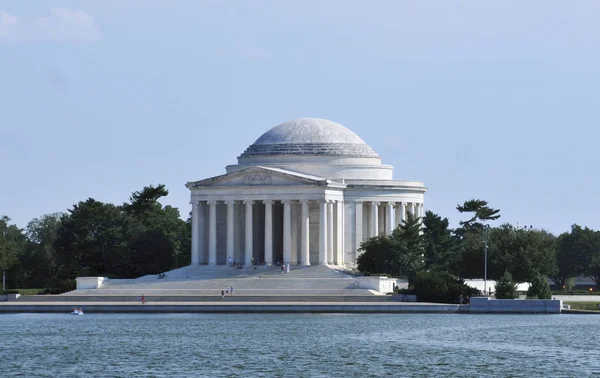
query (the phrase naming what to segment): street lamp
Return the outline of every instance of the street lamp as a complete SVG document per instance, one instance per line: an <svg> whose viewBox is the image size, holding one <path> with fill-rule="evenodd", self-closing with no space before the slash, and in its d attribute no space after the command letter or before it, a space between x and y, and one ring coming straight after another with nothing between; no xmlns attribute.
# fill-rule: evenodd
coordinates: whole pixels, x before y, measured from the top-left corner
<svg viewBox="0 0 600 378"><path fill-rule="evenodd" d="M484 291L486 296L488 295L487 286L487 258L488 246L489 234L490 226L485 224L484 229L484 281Z"/></svg>

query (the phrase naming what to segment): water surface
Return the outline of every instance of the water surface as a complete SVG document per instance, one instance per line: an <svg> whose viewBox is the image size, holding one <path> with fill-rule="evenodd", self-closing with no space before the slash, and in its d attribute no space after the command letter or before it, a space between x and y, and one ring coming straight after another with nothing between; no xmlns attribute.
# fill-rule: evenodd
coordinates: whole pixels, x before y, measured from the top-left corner
<svg viewBox="0 0 600 378"><path fill-rule="evenodd" d="M562 315L441 315L405 314L390 315L342 314L337 315L303 314L88 314L81 316L57 314L0 314L0 376L49 377L81 376L140 377L327 377L438 376L475 377L486 376L509 377L580 377L600 375L600 316Z"/></svg>

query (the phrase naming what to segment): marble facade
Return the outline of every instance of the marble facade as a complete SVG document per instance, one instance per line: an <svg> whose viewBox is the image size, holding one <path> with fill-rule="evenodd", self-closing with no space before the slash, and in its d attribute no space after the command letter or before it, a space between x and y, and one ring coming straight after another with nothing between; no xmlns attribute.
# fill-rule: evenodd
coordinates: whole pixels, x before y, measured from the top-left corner
<svg viewBox="0 0 600 378"><path fill-rule="evenodd" d="M327 120L309 118L287 122L269 130L239 156L237 165L228 166L224 175L186 183L191 193L192 215L192 243L191 264L225 265L230 257L237 264L248 266L253 264L330 265L351 265L355 263L360 243L367 238L383 233L391 233L405 218L409 212L421 217L424 213L424 194L426 189L421 182L392 180L392 166L381 164L381 158L355 134L343 126Z"/></svg>

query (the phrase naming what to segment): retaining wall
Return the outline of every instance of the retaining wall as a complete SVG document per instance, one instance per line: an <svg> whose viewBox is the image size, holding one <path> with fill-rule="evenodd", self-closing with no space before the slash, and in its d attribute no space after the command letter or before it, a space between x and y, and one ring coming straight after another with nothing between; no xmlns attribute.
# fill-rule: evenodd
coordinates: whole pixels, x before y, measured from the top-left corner
<svg viewBox="0 0 600 378"><path fill-rule="evenodd" d="M539 314L560 314L562 306L562 300L533 300L505 299L495 299L487 297L474 297L470 299L470 305L469 309L470 313L506 313Z"/></svg>

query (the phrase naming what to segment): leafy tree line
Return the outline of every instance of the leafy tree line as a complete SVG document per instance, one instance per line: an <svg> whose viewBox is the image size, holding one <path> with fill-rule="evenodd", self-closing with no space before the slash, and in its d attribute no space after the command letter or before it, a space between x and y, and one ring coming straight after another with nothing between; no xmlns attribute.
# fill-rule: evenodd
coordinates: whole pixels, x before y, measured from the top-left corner
<svg viewBox="0 0 600 378"><path fill-rule="evenodd" d="M156 186L149 186L132 194L128 202L121 205L105 203L90 198L76 204L65 213L46 214L29 222L24 230L10 224L10 219L5 216L0 218L0 272L7 271L7 286L14 288L54 288L58 291L72 289L77 276L102 276L129 278L158 273L189 264L191 241L191 221L183 221L177 208L161 205L159 199L168 195L168 191L163 184Z"/></svg>
<svg viewBox="0 0 600 378"><path fill-rule="evenodd" d="M498 281L508 272L515 282L534 282L541 277L550 277L559 288L567 287L574 276L590 276L600 289L600 232L574 224L570 231L556 236L544 230L530 227L519 227L506 223L491 228L489 223L500 218L500 210L491 208L484 200L470 200L457 207L458 213L471 216L467 220L461 221L456 229L449 228L449 219L427 210L422 220L423 228L419 233L419 220L411 215L390 236L382 235L366 240L361 246L362 253L357 262L359 271L374 274L387 274L408 278L411 283L418 271L445 272L461 278L484 278L484 245L488 244L488 279Z"/></svg>

